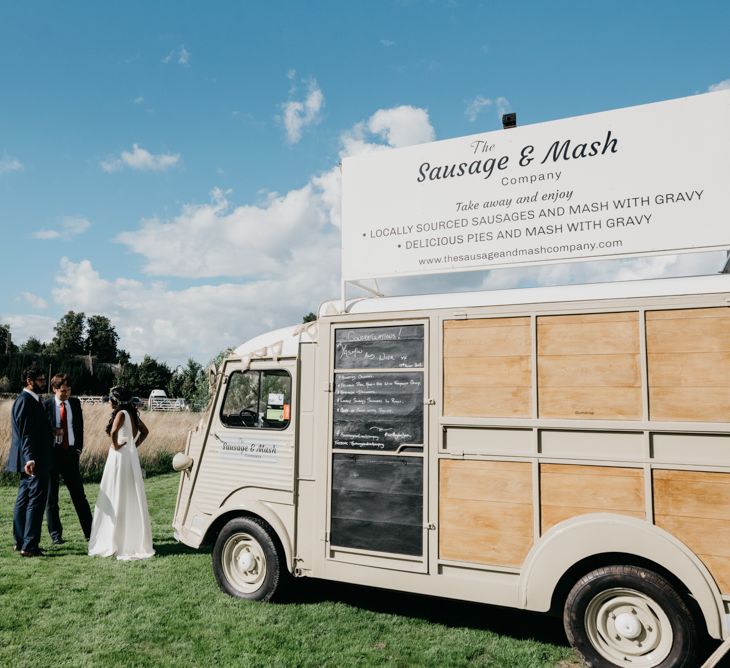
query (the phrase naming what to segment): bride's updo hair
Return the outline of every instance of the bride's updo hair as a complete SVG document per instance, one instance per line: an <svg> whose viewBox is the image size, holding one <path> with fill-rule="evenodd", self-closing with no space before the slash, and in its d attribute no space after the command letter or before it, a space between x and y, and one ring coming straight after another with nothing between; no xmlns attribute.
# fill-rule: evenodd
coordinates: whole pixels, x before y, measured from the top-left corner
<svg viewBox="0 0 730 668"><path fill-rule="evenodd" d="M109 400L112 406L112 413L109 421L106 427L106 433L110 435L115 417L121 411L126 411L139 429L140 419L135 406L132 401L133 397L130 391L126 388L122 386L115 386L110 389L109 396Z"/></svg>

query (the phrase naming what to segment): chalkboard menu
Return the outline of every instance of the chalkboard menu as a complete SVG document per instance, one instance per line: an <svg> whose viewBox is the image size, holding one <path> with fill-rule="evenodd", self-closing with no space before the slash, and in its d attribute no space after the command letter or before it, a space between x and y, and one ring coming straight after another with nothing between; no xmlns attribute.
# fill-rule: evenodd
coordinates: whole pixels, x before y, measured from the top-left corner
<svg viewBox="0 0 730 668"><path fill-rule="evenodd" d="M336 330L335 339L335 369L373 369L422 368L424 360L424 325L405 325L403 326L391 326L341 329Z"/></svg>
<svg viewBox="0 0 730 668"><path fill-rule="evenodd" d="M333 447L347 449L397 450L403 444L423 444L423 407L424 401L423 372L395 372L368 373L362 372L336 374L334 381L333 420Z"/></svg>
<svg viewBox="0 0 730 668"><path fill-rule="evenodd" d="M409 457L334 453L333 460L331 522L331 545L336 546L410 555L421 555L423 550L423 460L419 457Z"/></svg>

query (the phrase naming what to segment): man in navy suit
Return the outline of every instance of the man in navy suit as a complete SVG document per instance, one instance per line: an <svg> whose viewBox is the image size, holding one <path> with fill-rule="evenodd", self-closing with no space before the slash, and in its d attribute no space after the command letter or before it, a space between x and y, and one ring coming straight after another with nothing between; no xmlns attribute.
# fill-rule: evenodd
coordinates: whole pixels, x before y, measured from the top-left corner
<svg viewBox="0 0 730 668"><path fill-rule="evenodd" d="M55 396L46 400L44 405L49 422L55 427L46 511L48 529L53 543L59 545L63 543L63 527L60 519L58 501L60 476L64 480L86 539L90 537L92 521L92 514L85 493L79 467L79 459L83 448L84 428L82 408L79 399L71 396L71 386L67 374L57 374L51 378L51 388Z"/></svg>
<svg viewBox="0 0 730 668"><path fill-rule="evenodd" d="M47 496L52 442L53 438L51 425L39 397L45 388L46 379L44 372L35 367L29 367L22 372L23 389L14 402L12 409L12 441L6 470L20 474L20 482L14 510L13 529L15 548L24 557L42 556L43 553L39 546L43 515Z"/></svg>

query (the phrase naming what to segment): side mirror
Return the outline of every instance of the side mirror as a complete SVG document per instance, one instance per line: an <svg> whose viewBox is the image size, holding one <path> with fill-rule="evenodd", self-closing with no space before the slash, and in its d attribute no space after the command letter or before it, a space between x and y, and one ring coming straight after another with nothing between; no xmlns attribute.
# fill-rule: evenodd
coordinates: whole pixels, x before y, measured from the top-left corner
<svg viewBox="0 0 730 668"><path fill-rule="evenodd" d="M172 466L174 470L178 472L182 472L187 470L191 468L193 464L193 459L184 453L180 452L175 454L172 461Z"/></svg>

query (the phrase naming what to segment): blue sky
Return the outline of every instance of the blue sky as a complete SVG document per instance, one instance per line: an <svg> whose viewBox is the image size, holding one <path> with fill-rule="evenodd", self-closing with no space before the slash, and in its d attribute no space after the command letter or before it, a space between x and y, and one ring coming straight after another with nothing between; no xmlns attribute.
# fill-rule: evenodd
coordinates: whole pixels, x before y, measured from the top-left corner
<svg viewBox="0 0 730 668"><path fill-rule="evenodd" d="M0 323L9 324L16 344L31 336L50 341L56 321L68 310L109 316L135 362L147 353L174 366L190 356L204 364L216 353L269 329L295 322L325 299L339 295L339 160L378 146L399 146L499 129L502 111L516 111L520 125L691 95L730 86L730 2L615 2L319 1L304 2L50 2L0 3L0 214L2 229ZM491 272L448 279L441 287L500 286L716 271L720 263L717 254ZM415 289L439 287L437 279L423 279Z"/></svg>

